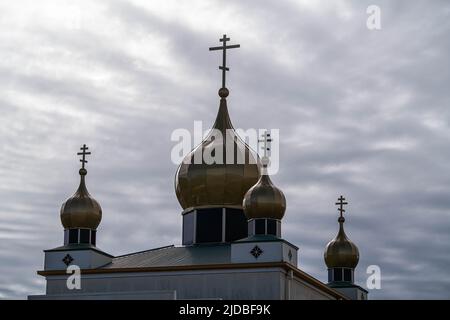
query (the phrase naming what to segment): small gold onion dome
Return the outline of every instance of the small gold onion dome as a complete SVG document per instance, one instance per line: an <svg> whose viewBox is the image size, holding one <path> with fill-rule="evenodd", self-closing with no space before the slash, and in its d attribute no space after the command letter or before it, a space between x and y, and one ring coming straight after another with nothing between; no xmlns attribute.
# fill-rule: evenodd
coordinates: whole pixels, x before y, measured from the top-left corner
<svg viewBox="0 0 450 320"><path fill-rule="evenodd" d="M229 93L228 89L222 87L219 91L220 101L219 111L212 129L206 138L186 156L178 168L175 177L175 188L178 201L184 210L204 207L227 206L242 208L242 201L247 190L257 182L259 175L258 159L254 156L249 147L236 133L232 125L228 112L226 98ZM216 158L224 160L220 163L206 163L204 157L205 153ZM233 148L225 146L227 141L233 143ZM221 150L222 156L214 155L216 150ZM216 138L217 132L221 133L222 139ZM227 154L229 150L233 150L234 154ZM230 158L234 161L226 161Z"/></svg>
<svg viewBox="0 0 450 320"><path fill-rule="evenodd" d="M263 157L262 161L263 165L263 171L261 177L255 185L247 191L243 201L243 208L247 219L264 218L281 220L283 218L286 208L286 201L283 192L274 185L273 184L267 172L268 158Z"/></svg>
<svg viewBox="0 0 450 320"><path fill-rule="evenodd" d="M99 204L89 193L86 187L85 181L85 177L87 173L86 169L82 168L79 172L81 177L80 184L74 195L65 202L62 205L60 213L61 222L65 229L86 228L95 230L100 223L102 216L102 210Z"/></svg>
<svg viewBox="0 0 450 320"><path fill-rule="evenodd" d="M359 251L356 245L351 241L347 237L344 230L343 224L345 221L345 217L341 217L338 219L339 225L340 223L339 231L336 237L327 244L324 255L325 262L328 268L355 268L359 261Z"/></svg>

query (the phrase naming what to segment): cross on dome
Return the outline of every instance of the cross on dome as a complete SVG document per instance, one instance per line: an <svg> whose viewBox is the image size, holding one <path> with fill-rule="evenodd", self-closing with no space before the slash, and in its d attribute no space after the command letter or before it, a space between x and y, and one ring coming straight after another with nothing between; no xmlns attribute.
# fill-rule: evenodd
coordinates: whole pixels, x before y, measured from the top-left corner
<svg viewBox="0 0 450 320"><path fill-rule="evenodd" d="M83 157L80 160L81 164L82 162L82 168L80 169L85 169L85 163L89 163L88 162L86 159L86 155L90 155L92 153L87 151L89 148L85 145L87 144L83 144L83 146L79 149L83 151L82 152L78 152L77 155L81 155Z"/></svg>
<svg viewBox="0 0 450 320"><path fill-rule="evenodd" d="M263 154L264 157L270 157L271 143L273 140L271 137L271 135L268 130L264 130L266 131L261 135L262 139L258 139L258 143L263 143L263 144L262 148L264 153Z"/></svg>
<svg viewBox="0 0 450 320"><path fill-rule="evenodd" d="M338 198L338 202L337 202L334 204L339 206L337 210L340 212L340 219L343 219L343 214L345 211L344 206L349 204L344 200L346 200L342 195Z"/></svg>
<svg viewBox="0 0 450 320"><path fill-rule="evenodd" d="M240 46L239 44L235 45L226 45L226 42L231 40L224 34L222 38L218 40L223 43L222 46L212 47L209 48L210 51L218 50L222 50L222 66L219 66L219 69L222 70L222 89L227 88L225 87L226 77L226 71L229 71L229 69L226 65L226 50L229 49L235 48L239 48Z"/></svg>

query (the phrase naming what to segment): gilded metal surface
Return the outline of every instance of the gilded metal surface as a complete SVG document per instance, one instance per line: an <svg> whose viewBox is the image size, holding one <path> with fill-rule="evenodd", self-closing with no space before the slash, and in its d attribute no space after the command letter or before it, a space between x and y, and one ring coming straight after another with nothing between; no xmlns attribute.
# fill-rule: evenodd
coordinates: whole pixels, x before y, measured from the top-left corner
<svg viewBox="0 0 450 320"><path fill-rule="evenodd" d="M286 201L283 192L275 186L273 185L268 174L263 174L258 181L246 194L243 201L243 207L245 215L249 219L259 218L282 219L286 209Z"/></svg>
<svg viewBox="0 0 450 320"><path fill-rule="evenodd" d="M78 228L83 228L96 229L101 221L102 215L102 210L99 204L95 199L91 197L86 187L85 180L85 176L87 172L85 169L80 169L81 178L79 187L75 194L62 205L60 214L61 222L65 229Z"/></svg>
<svg viewBox="0 0 450 320"><path fill-rule="evenodd" d="M175 177L175 187L178 200L183 209L220 205L225 206L236 206L242 209L242 202L245 194L259 179L259 169L258 160L248 146L234 131L228 112L226 98L230 92L225 88L221 88L218 93L221 98L218 114L212 129L219 130L225 139L217 139L214 135L214 130L203 140L201 144L188 154L178 168ZM207 164L202 156L204 154L212 154L213 149L222 151L222 163ZM233 141L233 151L227 150L225 141ZM233 159L232 163L226 163L227 158ZM238 163L236 159L245 159L245 161Z"/></svg>
<svg viewBox="0 0 450 320"><path fill-rule="evenodd" d="M337 236L331 241L327 244L324 255L325 262L328 268L333 268L337 267L344 268L355 268L359 261L359 251L356 245L348 239L345 233L344 229L343 224L345 220L342 216L339 220L340 227Z"/></svg>

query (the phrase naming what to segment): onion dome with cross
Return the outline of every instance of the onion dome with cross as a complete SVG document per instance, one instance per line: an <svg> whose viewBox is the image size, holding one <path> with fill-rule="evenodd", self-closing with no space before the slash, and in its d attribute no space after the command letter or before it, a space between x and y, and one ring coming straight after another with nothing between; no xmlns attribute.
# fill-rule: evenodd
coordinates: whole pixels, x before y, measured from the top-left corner
<svg viewBox="0 0 450 320"><path fill-rule="evenodd" d="M79 171L80 177L80 183L78 188L74 195L64 202L62 205L60 213L61 222L65 229L65 244L86 243L95 245L95 232L101 221L102 215L102 210L99 204L89 193L86 186L85 179L87 172L84 165L87 163L86 156L92 154L86 150L88 150L88 146L84 145L80 148L82 152L76 153L82 157L79 161L83 164Z"/></svg>
<svg viewBox="0 0 450 320"><path fill-rule="evenodd" d="M243 207L247 219L258 219L260 218L282 220L286 209L286 201L283 192L274 185L271 180L268 173L270 146L272 140L270 135L267 131L262 135L263 139L257 141L263 143L263 148L264 154L261 161L263 166L261 176L256 184L246 192L243 202Z"/></svg>
<svg viewBox="0 0 450 320"><path fill-rule="evenodd" d="M223 207L233 207L242 209L242 200L248 189L255 184L259 177L259 167L257 158L246 143L238 136L234 129L229 116L226 99L230 91L225 87L226 73L229 69L226 65L226 57L227 49L237 48L241 45L229 45L225 43L231 39L225 36L219 41L223 43L221 46L209 48L209 50L222 50L222 64L219 68L222 72L222 86L219 91L220 103L218 113L214 125L205 139L187 155L177 169L175 180L175 189L178 200L185 212L200 208Z"/></svg>
<svg viewBox="0 0 450 320"><path fill-rule="evenodd" d="M225 34L221 40L222 46L209 48L209 50L222 50L222 64L219 68L222 72L222 86L219 90L220 103L215 123L205 139L185 157L177 170L175 177L175 189L178 200L182 208L183 226L183 245L206 243L227 243L244 238L247 234L247 220L242 208L242 202L245 194L258 180L260 175L258 157L238 135L232 125L227 106L227 99L229 92L225 85L226 75L229 69L226 64L226 57L227 49L237 48L241 45L226 45L230 39Z"/></svg>
<svg viewBox="0 0 450 320"><path fill-rule="evenodd" d="M337 206L338 204L338 210L340 213L340 217L338 218L339 226L339 230L337 236L327 244L324 254L325 262L328 268L347 268L354 269L357 265L359 261L359 251L357 247L353 242L349 240L344 230L344 226L345 219L343 213L345 212L344 205L347 205L346 199L341 195L338 199Z"/></svg>

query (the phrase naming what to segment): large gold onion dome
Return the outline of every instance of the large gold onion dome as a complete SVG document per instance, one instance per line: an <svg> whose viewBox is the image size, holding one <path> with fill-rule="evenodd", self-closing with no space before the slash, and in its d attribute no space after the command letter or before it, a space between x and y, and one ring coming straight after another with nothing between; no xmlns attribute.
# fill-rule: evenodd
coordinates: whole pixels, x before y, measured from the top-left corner
<svg viewBox="0 0 450 320"><path fill-rule="evenodd" d="M328 268L355 268L359 261L359 251L357 247L353 242L349 240L345 233L343 225L345 221L345 217L339 217L338 221L340 226L339 231L336 237L327 244L324 254L324 259L326 264Z"/></svg>
<svg viewBox="0 0 450 320"><path fill-rule="evenodd" d="M263 218L280 220L283 218L286 208L286 200L283 192L274 185L271 180L267 171L268 158L263 157L262 161L263 163L263 172L257 183L247 191L243 201L243 208L247 219Z"/></svg>
<svg viewBox="0 0 450 320"><path fill-rule="evenodd" d="M63 203L60 212L61 222L65 229L69 229L86 228L96 230L101 221L102 215L102 210L99 204L88 192L85 182L85 177L87 173L86 169L82 168L79 172L81 177L79 186L75 194Z"/></svg>
<svg viewBox="0 0 450 320"><path fill-rule="evenodd" d="M258 160L250 148L236 133L231 122L228 111L226 98L229 93L228 89L222 87L219 91L220 101L219 111L212 129L206 138L186 156L178 168L175 177L175 185L176 193L179 203L185 211L193 209L211 207L233 207L242 208L242 202L245 194L259 179L259 169ZM222 150L222 163L206 164L202 154L213 154L212 150ZM216 139L213 128L221 132L223 139ZM233 149L226 147L226 141L233 141ZM228 150L233 150L234 154L227 154ZM228 162L227 159L234 159ZM243 158L245 161L238 160Z"/></svg>

